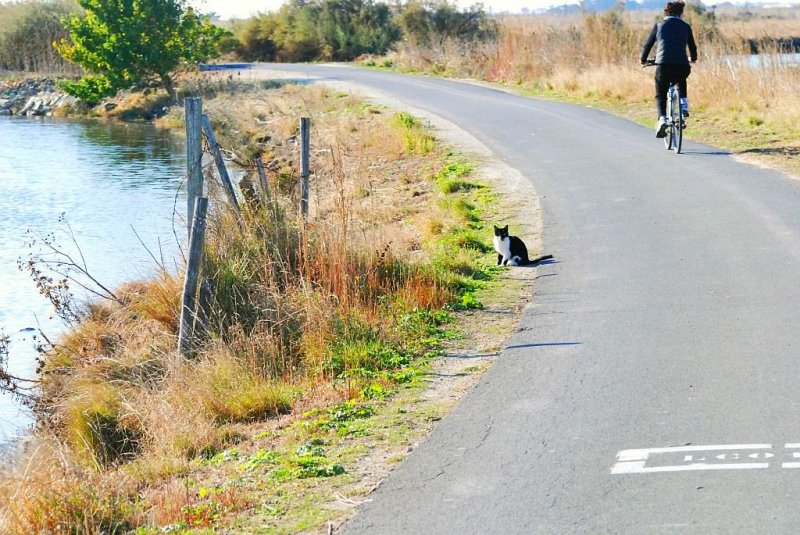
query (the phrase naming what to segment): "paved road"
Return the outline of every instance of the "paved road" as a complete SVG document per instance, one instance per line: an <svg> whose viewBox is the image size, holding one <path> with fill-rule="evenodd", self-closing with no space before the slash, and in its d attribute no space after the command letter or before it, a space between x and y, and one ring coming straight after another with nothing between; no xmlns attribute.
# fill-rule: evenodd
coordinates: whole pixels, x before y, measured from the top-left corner
<svg viewBox="0 0 800 535"><path fill-rule="evenodd" d="M312 69L315 75L365 84L440 115L475 135L499 157L530 179L542 196L545 248L558 262L539 268L534 307L523 317L520 331L480 383L376 493L343 532L353 534L706 533L800 533L800 281L800 183L778 173L739 163L719 150L689 142L682 157L666 151L650 130L595 110L517 97L492 89L443 80L321 67ZM289 67L304 73L311 67Z"/></svg>

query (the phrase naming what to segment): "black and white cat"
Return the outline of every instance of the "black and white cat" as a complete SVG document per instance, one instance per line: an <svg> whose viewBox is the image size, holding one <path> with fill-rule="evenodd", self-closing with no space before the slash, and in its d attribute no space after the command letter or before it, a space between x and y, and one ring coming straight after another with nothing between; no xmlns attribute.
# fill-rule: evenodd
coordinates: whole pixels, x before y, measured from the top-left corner
<svg viewBox="0 0 800 535"><path fill-rule="evenodd" d="M508 224L504 227L500 227L494 226L494 232L493 245L498 254L498 260L497 265L516 266L533 265L545 260L553 258L552 255L545 255L533 260L529 259L527 249L523 241L518 237L509 235Z"/></svg>

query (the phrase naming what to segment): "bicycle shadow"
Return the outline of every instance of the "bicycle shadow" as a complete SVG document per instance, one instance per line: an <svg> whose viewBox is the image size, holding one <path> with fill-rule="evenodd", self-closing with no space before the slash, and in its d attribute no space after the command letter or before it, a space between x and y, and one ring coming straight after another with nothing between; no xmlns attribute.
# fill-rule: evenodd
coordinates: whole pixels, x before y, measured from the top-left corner
<svg viewBox="0 0 800 535"><path fill-rule="evenodd" d="M770 156L795 157L800 156L800 146L776 146L778 147L755 148L738 151L714 150L687 150L684 148L680 153L688 155L711 156L722 156L745 155L751 154L756 155Z"/></svg>
<svg viewBox="0 0 800 535"><path fill-rule="evenodd" d="M800 156L800 146L777 146L779 147L760 148L756 148L740 151L740 154L774 155L789 157L795 157Z"/></svg>
<svg viewBox="0 0 800 535"><path fill-rule="evenodd" d="M686 150L684 147L681 151L681 154L689 155L706 156L732 156L734 153L730 151L718 150L697 150L699 149L691 150Z"/></svg>

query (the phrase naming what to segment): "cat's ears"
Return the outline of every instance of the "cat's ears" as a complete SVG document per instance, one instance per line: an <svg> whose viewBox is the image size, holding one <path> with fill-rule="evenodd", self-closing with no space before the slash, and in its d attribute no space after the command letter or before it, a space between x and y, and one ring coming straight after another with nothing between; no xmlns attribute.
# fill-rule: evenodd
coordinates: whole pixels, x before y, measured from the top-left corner
<svg viewBox="0 0 800 535"><path fill-rule="evenodd" d="M494 224L494 229L498 231L507 231L508 229L508 225L507 225L503 227L499 227L495 225Z"/></svg>

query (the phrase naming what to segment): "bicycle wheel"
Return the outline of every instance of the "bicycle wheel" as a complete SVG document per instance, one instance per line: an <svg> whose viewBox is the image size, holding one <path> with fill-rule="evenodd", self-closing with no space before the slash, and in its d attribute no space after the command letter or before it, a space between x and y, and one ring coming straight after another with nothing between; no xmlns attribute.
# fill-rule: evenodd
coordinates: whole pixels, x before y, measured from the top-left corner
<svg viewBox="0 0 800 535"><path fill-rule="evenodd" d="M673 144L676 154L680 154L682 145L682 136L684 125L683 111L680 102L680 93L678 87L675 87L673 95L673 116L674 122L673 122L675 131Z"/></svg>
<svg viewBox="0 0 800 535"><path fill-rule="evenodd" d="M664 138L664 143L667 150L670 150L672 147L674 130L672 124L673 106L672 97L673 89L674 88L670 87L667 94L666 111L666 116L667 124L666 135Z"/></svg>

